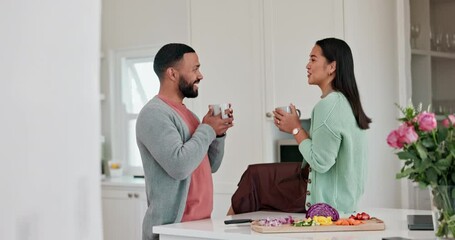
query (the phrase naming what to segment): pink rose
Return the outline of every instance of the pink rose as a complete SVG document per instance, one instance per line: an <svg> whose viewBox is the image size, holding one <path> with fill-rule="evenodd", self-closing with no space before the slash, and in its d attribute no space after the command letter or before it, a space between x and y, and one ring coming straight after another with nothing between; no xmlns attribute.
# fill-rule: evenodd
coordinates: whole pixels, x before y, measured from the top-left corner
<svg viewBox="0 0 455 240"><path fill-rule="evenodd" d="M436 120L435 115L434 113L422 112L417 117L417 121L419 125L419 129L426 132L431 131L436 128L437 124Z"/></svg>
<svg viewBox="0 0 455 240"><path fill-rule="evenodd" d="M403 144L399 142L399 139L400 137L397 131L398 130L394 130L388 135L387 140L388 145L394 148L401 149L403 146Z"/></svg>
<svg viewBox="0 0 455 240"><path fill-rule="evenodd" d="M448 118L444 119L442 122L443 125L447 128L449 128L451 126L455 126L455 116L453 115L449 115Z"/></svg>
<svg viewBox="0 0 455 240"><path fill-rule="evenodd" d="M408 125L407 123L403 123L397 130L398 133L400 137L399 141L404 144L410 144L415 142L418 140L418 136L417 133L416 133L413 125Z"/></svg>
<svg viewBox="0 0 455 240"><path fill-rule="evenodd" d="M415 130L413 125L408 125L407 123L403 123L399 128L393 131L389 134L387 138L387 142L391 147L401 149L406 144L410 144L415 142L418 140L418 136Z"/></svg>

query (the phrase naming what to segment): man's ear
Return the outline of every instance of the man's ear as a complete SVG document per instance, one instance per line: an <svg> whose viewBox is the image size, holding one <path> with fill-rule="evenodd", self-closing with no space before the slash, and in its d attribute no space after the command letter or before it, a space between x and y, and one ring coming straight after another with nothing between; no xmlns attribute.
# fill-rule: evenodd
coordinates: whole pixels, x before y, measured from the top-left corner
<svg viewBox="0 0 455 240"><path fill-rule="evenodd" d="M178 70L177 72L174 68L170 67L166 69L166 74L169 79L173 81L178 80Z"/></svg>

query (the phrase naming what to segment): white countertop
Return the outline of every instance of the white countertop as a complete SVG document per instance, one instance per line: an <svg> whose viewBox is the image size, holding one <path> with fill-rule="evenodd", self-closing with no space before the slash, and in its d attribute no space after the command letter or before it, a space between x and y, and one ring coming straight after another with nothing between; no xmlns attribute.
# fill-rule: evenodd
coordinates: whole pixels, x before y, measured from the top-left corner
<svg viewBox="0 0 455 240"><path fill-rule="evenodd" d="M384 237L402 237L412 239L436 239L433 231L409 231L407 227L407 215L412 214L431 214L431 211L421 210L391 209L384 209L377 208L373 209L366 209L362 210L377 218L382 219L385 223L386 229L382 231L363 231L341 232L307 233L278 233L268 234L258 233L250 229L250 224L239 224L225 225L223 220L234 219L256 219L268 217L282 217L290 215L301 219L305 214L270 212L257 212L228 216L222 219L210 219L188 222L157 226L154 227L154 231L160 235L160 240L195 239L221 239L254 240L272 239L281 240L298 239L315 240L342 240L373 239L380 240ZM349 216L340 216L344 218Z"/></svg>
<svg viewBox="0 0 455 240"><path fill-rule="evenodd" d="M145 187L145 182L144 178L135 178L132 176L123 176L119 177L107 177L103 179L102 178L101 184L102 186L121 187Z"/></svg>

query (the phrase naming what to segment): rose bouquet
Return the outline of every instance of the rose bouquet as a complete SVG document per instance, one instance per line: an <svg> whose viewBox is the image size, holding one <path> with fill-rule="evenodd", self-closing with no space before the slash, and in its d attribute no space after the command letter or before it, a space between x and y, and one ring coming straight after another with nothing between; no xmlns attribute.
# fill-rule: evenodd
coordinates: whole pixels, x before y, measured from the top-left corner
<svg viewBox="0 0 455 240"><path fill-rule="evenodd" d="M434 218L438 218L435 228L437 236L455 236L455 162L455 135L454 131L455 115L446 115L438 125L435 114L429 111L422 111L421 104L417 109L412 106L404 108L399 107L404 116L398 120L403 123L396 129L390 132L387 138L388 145L398 150L397 153L398 158L404 161L404 165L396 176L398 178L402 178L406 177L411 180L418 183L421 187L430 186L432 197L432 204L438 213Z"/></svg>

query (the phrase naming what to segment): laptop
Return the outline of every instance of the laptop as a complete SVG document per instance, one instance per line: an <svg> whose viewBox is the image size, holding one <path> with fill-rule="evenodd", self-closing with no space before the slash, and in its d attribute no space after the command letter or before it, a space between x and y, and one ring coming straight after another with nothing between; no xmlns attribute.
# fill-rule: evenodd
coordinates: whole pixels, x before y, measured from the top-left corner
<svg viewBox="0 0 455 240"><path fill-rule="evenodd" d="M410 230L433 230L433 228L432 215L409 215L407 216L408 228Z"/></svg>

